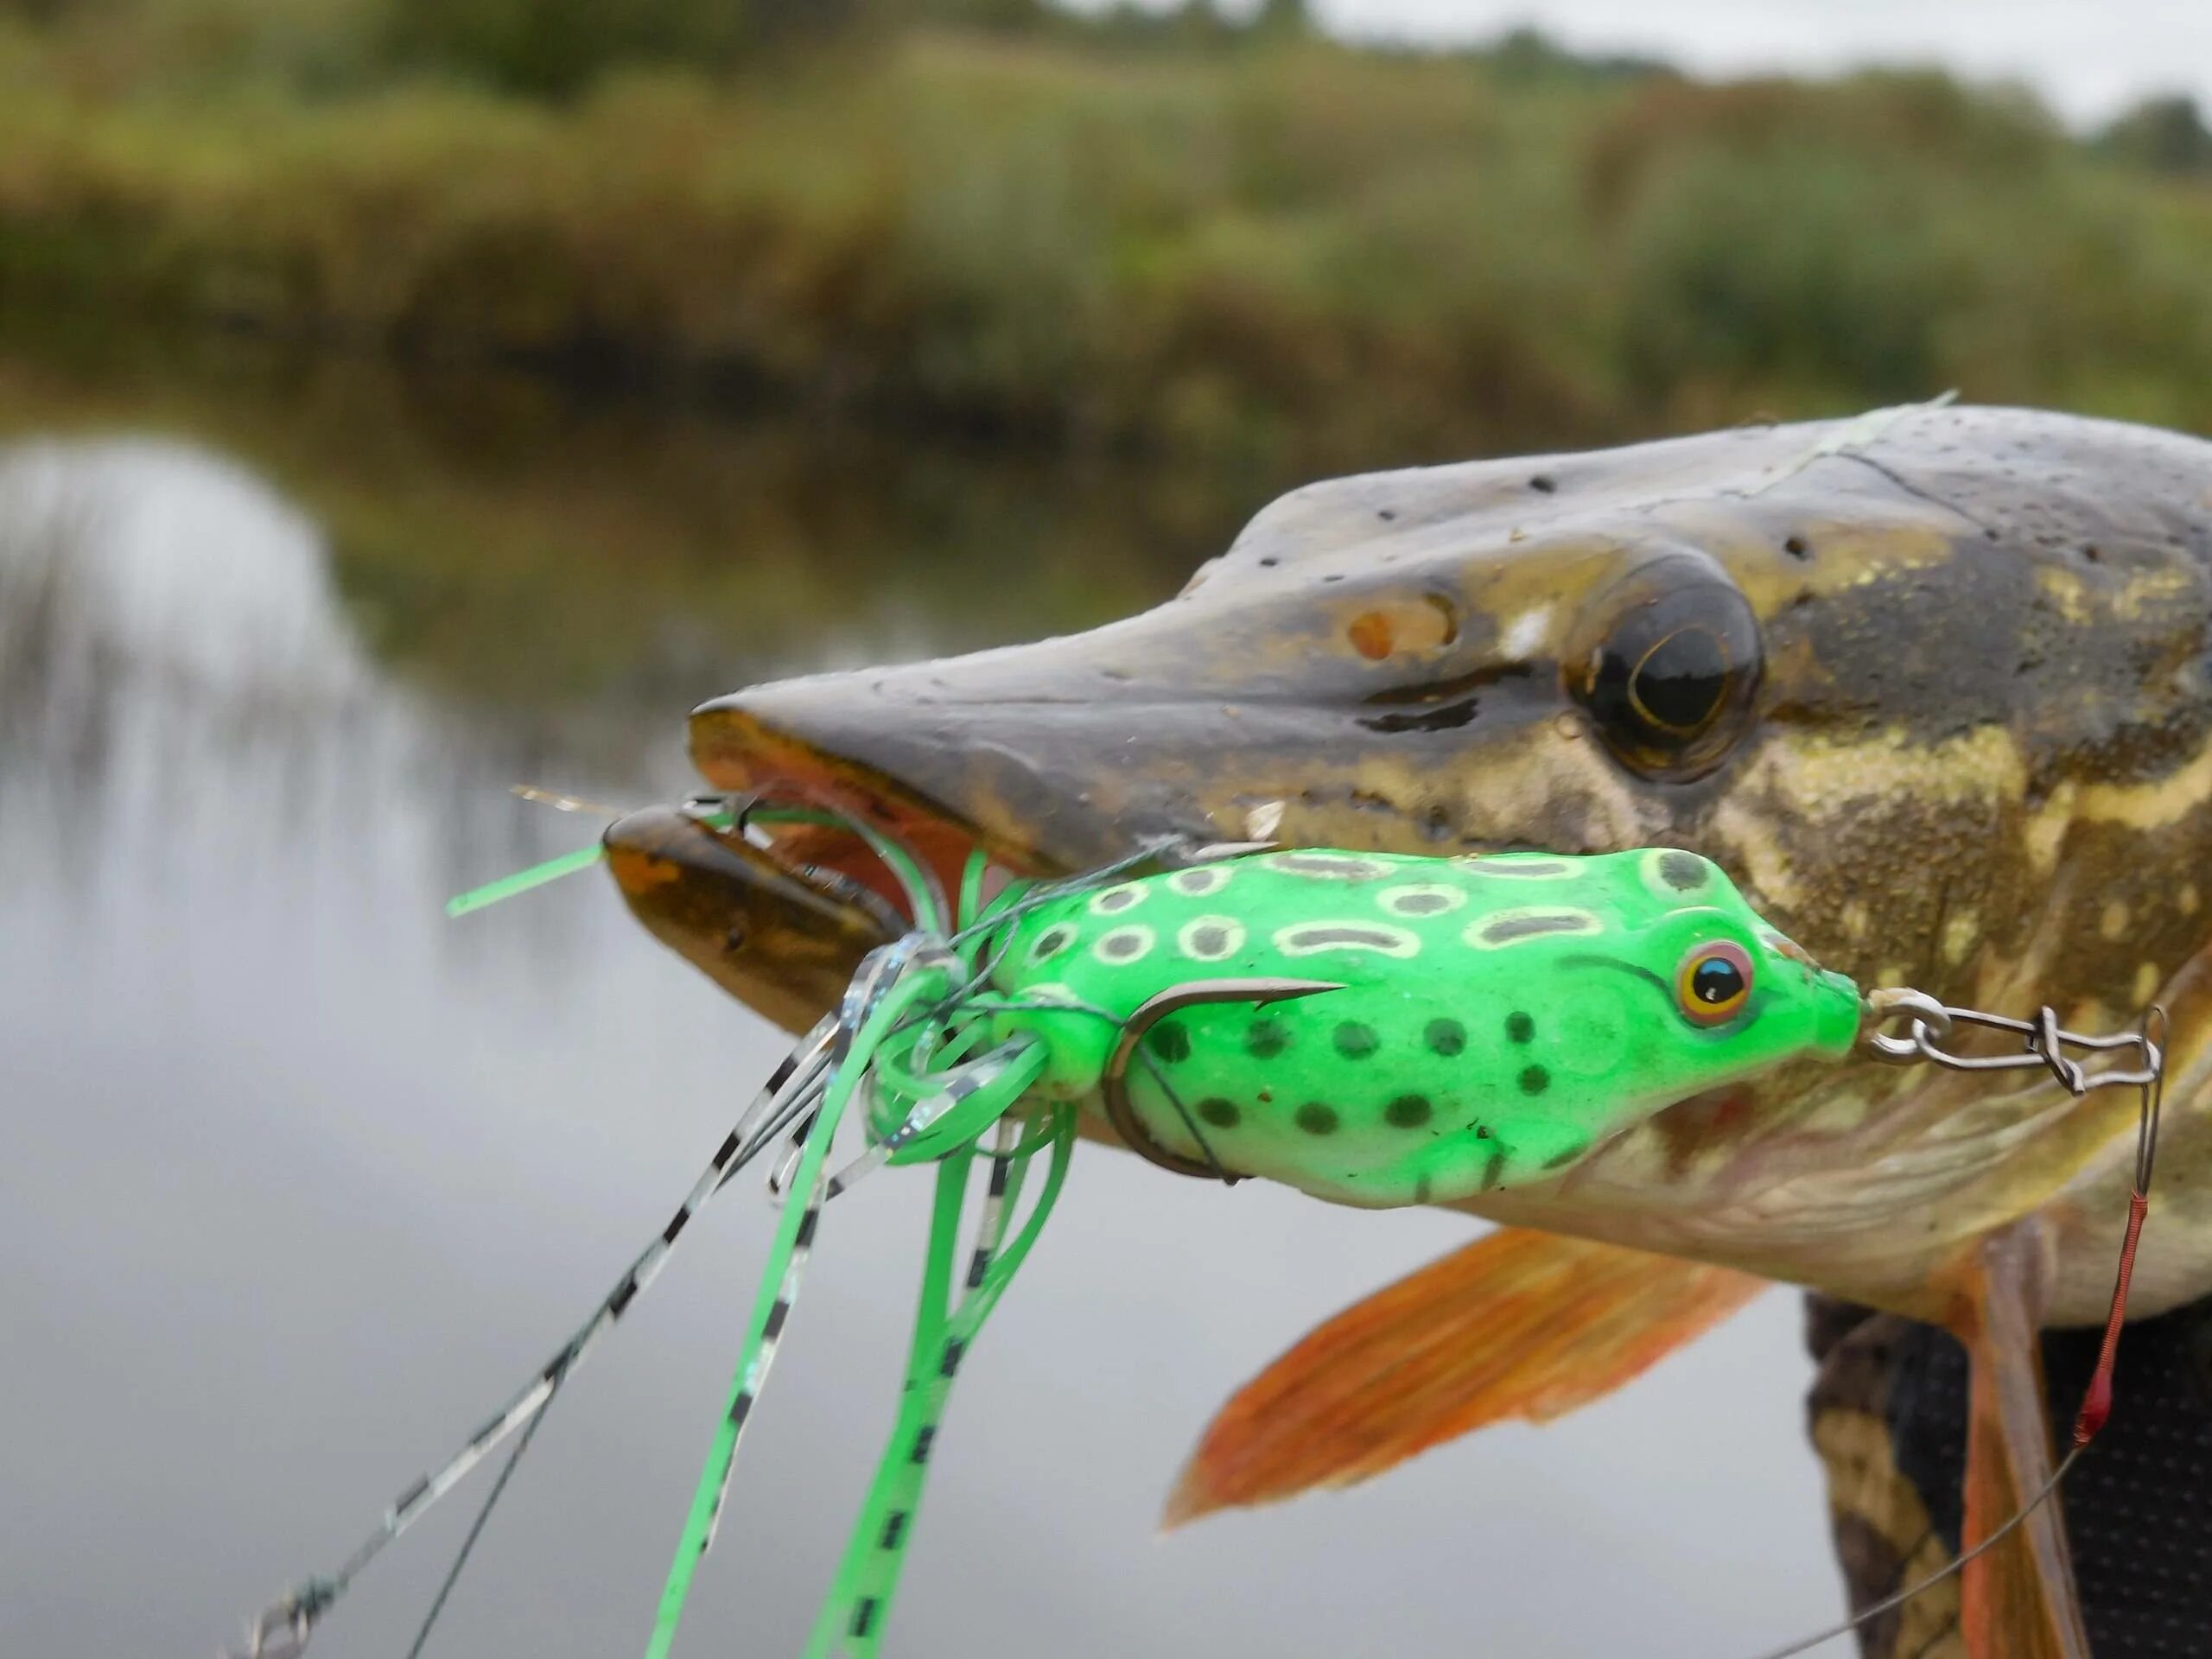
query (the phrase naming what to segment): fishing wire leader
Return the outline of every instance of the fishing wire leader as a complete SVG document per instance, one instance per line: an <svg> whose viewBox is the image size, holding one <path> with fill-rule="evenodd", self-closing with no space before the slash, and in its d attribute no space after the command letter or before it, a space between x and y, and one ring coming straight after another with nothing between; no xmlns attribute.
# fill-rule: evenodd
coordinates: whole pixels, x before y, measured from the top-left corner
<svg viewBox="0 0 2212 1659"><path fill-rule="evenodd" d="M2045 1064L2076 1096L2101 1085L2133 1085L2140 1091L2133 1185L2113 1294L2099 1357L2077 1413L2069 1448L2034 1493L2003 1523L1942 1567L1817 1632L1757 1655L1755 1659L1789 1659L1855 1630L1956 1574L2008 1536L2055 1495L2108 1419L2119 1342L2148 1200L2161 1125L2169 1020L2164 1007L2154 1003L2145 1009L2135 1033L2100 1039L2059 1032L2051 1009L2045 1007L2032 1023L1948 1007L1918 992L1870 993L1869 1006L1884 998L1877 1020L1909 1014L1913 1023L1910 1039L1887 1038L1871 1027L1866 1042L1897 1046L1874 1051L1900 1064L1923 1058L1962 1071L2004 1069L2024 1064ZM1936 1048L1954 1019L2026 1036L2028 1057L1961 1057ZM2084 1072L2060 1052L2059 1039L2101 1050L2134 1046L2145 1057L2140 1072ZM1931 1014L1942 1017L1940 1028L1930 1028Z"/></svg>

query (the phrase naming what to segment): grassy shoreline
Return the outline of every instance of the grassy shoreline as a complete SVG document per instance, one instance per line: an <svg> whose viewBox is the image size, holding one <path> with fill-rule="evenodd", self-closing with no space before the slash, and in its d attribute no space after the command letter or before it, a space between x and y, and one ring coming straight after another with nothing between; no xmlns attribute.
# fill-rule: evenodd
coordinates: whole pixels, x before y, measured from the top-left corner
<svg viewBox="0 0 2212 1659"><path fill-rule="evenodd" d="M1315 471L1603 442L1746 417L1833 412L1942 389L2212 429L2212 186L2100 156L2030 105L1922 75L1704 86L1664 74L1510 73L1496 59L1381 54L1303 37L1226 54L1116 54L1076 43L924 31L781 72L712 78L671 68L614 73L568 103L421 79L315 93L275 79L88 86L44 37L0 32L0 302L15 326L60 305L114 315L202 318L420 359L522 362L575 383L723 402L765 399L1031 447L1211 455Z"/></svg>

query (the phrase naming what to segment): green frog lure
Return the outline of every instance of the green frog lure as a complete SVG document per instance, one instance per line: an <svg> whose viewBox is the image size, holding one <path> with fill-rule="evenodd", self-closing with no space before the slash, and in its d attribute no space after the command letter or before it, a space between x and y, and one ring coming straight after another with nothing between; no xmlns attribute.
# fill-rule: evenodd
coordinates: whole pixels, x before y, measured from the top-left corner
<svg viewBox="0 0 2212 1659"><path fill-rule="evenodd" d="M1862 1019L1859 993L1758 918L1717 865L1686 851L1651 849L1583 858L1515 854L1453 859L1316 850L1255 853L1052 899L1018 917L993 985L1013 1006L991 1016L1004 1052L1036 1054L1033 1096L1060 1102L1102 1096L1116 1130L1140 1152L1185 1172L1267 1178L1334 1201L1376 1208L1448 1201L1555 1175L1611 1134L1667 1103L1808 1054L1840 1058L1855 1045Z"/></svg>
<svg viewBox="0 0 2212 1659"><path fill-rule="evenodd" d="M1656 848L1591 857L1516 853L1442 858L1322 849L1158 848L1079 880L1013 884L985 900L982 856L970 861L956 906L906 849L855 824L906 887L915 929L868 957L837 1008L803 1039L731 1131L666 1226L550 1362L442 1469L411 1485L337 1573L302 1585L254 1622L245 1652L257 1659L290 1656L360 1569L508 1436L530 1429L588 1351L653 1281L698 1208L754 1156L785 1141L769 1185L784 1201L731 1389L662 1595L647 1659L669 1653L697 1563L712 1542L742 1435L768 1376L827 1202L882 1165L935 1164L937 1195L899 1414L805 1651L809 1659L876 1653L911 1537L941 1413L959 1365L1037 1238L1064 1181L1083 1105L1096 1101L1131 1148L1179 1173L1275 1180L1328 1200L1373 1208L1445 1202L1555 1177L1664 1104L1801 1059L1840 1060L1866 1039L1884 1058L1940 1059L1950 1011L1908 992L1863 995L1760 918L1718 865L1688 851ZM833 1143L855 1122L861 1148L833 1167ZM2074 1069L2071 1087L2145 1079ZM2030 1034L2020 1063L2063 1065ZM979 1212L964 1261L957 1241L970 1205ZM734 815L710 802L693 809L719 826ZM1909 1015L1910 1041L1877 1028Z"/></svg>

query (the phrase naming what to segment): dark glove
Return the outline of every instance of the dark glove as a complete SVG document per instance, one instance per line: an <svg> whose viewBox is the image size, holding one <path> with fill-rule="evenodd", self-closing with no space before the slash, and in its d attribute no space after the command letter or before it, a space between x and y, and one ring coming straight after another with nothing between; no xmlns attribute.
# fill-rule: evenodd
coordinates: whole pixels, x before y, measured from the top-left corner
<svg viewBox="0 0 2212 1659"><path fill-rule="evenodd" d="M2212 1299L2128 1326L2120 1348L2112 1419L2060 1489L2084 1616L2096 1659L2212 1659ZM1808 1344L1820 1367L1808 1401L1810 1432L1828 1477L1836 1548L1852 1608L1870 1605L1946 1563L1959 1548L1967 1413L1967 1361L1961 1345L1942 1330L1815 1294L1808 1299ZM1868 1659L1955 1659L1962 1655L1956 1577L1861 1628L1861 1652ZM2063 1450L2098 1354L2101 1330L2047 1332L2042 1343L2056 1446Z"/></svg>

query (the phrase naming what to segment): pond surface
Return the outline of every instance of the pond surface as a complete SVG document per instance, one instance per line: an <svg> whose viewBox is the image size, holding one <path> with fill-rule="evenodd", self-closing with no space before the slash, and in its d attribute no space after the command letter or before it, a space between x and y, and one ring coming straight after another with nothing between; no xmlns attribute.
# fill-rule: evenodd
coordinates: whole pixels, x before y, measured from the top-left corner
<svg viewBox="0 0 2212 1659"><path fill-rule="evenodd" d="M646 938L595 874L454 923L447 894L590 839L596 825L514 799L516 780L627 804L683 791L681 715L695 701L772 673L960 649L1089 625L1163 598L1282 480L1011 460L798 425L595 411L524 383L392 380L357 363L275 360L233 342L172 347L0 341L0 1651L27 1656L207 1654L286 1584L335 1565L395 1495L540 1363L665 1213L787 1041ZM1086 1144L1033 1262L962 1376L888 1649L893 1655L1721 1655L1753 1650L1833 1618L1839 1601L1816 1465L1803 1442L1798 1301L1780 1293L1630 1389L1558 1426L1492 1430L1354 1492L1154 1534L1167 1484L1214 1405L1316 1319L1469 1237L1463 1218L1338 1211L1254 1183L1224 1193ZM748 1179L556 1405L429 1651L600 1658L639 1650L724 1390L771 1217ZM753 1435L679 1652L796 1653L888 1421L926 1217L927 1182L883 1178L840 1207ZM474 1484L383 1558L315 1641L326 1659L401 1654L473 1507Z"/></svg>

